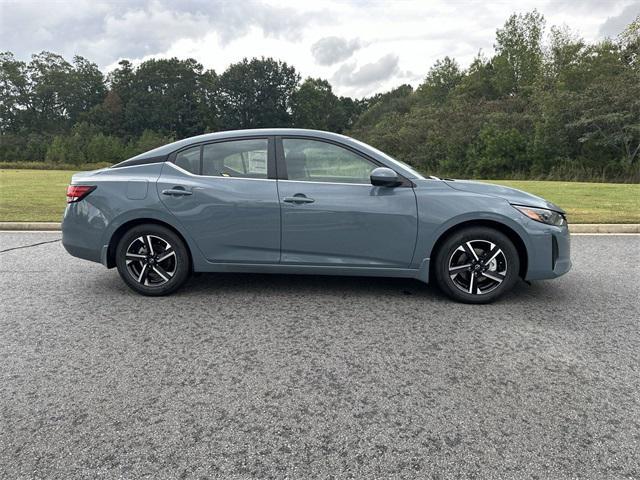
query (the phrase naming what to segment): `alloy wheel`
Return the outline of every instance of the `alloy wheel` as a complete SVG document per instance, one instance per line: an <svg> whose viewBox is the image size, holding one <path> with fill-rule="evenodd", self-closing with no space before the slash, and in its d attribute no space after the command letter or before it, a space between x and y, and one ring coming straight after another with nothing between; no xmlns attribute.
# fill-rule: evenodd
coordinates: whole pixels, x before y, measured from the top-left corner
<svg viewBox="0 0 640 480"><path fill-rule="evenodd" d="M504 252L495 244L487 240L476 239L464 242L455 249L449 258L448 267L448 275L455 286L464 293L475 295L485 295L499 287L506 278L508 265Z"/></svg>
<svg viewBox="0 0 640 480"><path fill-rule="evenodd" d="M126 267L128 272L135 281L141 285L154 287L163 285L171 280L177 270L177 257L174 249L168 241L156 235L142 235L133 240L129 245L126 251Z"/></svg>

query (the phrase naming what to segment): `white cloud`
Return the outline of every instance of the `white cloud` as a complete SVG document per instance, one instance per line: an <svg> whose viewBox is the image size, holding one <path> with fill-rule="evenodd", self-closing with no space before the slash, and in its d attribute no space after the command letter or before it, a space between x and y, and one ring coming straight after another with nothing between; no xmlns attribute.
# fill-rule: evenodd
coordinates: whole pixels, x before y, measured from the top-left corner
<svg viewBox="0 0 640 480"><path fill-rule="evenodd" d="M522 13L536 8L546 17L548 26L565 24L589 41L615 34L639 5L638 0L587 0L577 3L571 0L522 0L517 4L497 0L435 1L318 0L311 3L274 0L233 2L228 0L134 0L111 3L87 0L60 0L55 2L0 0L0 46L26 60L30 54L47 49L71 58L75 54L83 55L103 67L113 67L121 57L139 61L146 58L166 56L193 57L206 67L221 72L230 64L246 57L270 56L293 65L305 77L310 76L331 79L337 94L361 96L383 91L407 82L417 85L436 60L446 55L455 57L464 68L480 50L491 53L496 31L512 12Z"/></svg>

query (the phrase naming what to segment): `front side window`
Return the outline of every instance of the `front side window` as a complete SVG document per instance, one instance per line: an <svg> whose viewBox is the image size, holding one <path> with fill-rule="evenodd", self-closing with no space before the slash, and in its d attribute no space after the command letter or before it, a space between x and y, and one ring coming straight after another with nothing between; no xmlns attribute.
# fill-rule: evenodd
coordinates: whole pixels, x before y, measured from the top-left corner
<svg viewBox="0 0 640 480"><path fill-rule="evenodd" d="M256 178L267 179L268 139L246 139L220 142L203 146L203 175L244 178Z"/></svg>
<svg viewBox="0 0 640 480"><path fill-rule="evenodd" d="M179 152L176 155L175 160L175 164L181 168L189 172L194 174L198 174L200 169L200 146L196 146Z"/></svg>
<svg viewBox="0 0 640 480"><path fill-rule="evenodd" d="M326 142L304 139L282 139L288 179L290 180L347 183L369 184L371 171L376 168L376 165L364 158L342 147Z"/></svg>

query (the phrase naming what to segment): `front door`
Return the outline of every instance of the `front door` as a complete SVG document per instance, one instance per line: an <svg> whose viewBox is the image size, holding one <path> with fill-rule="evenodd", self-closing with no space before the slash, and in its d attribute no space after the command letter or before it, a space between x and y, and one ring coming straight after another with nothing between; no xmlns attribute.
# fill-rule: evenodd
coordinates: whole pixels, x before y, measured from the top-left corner
<svg viewBox="0 0 640 480"><path fill-rule="evenodd" d="M207 259L214 262L265 263L278 263L280 258L280 209L276 182L274 173L269 174L274 164L273 138L242 138L195 146L178 152L164 167L157 183L158 193L163 203L175 216L194 239Z"/></svg>
<svg viewBox="0 0 640 480"><path fill-rule="evenodd" d="M278 187L282 216L282 250L281 263L286 264L312 264L317 265L408 268L413 256L417 231L417 211L415 195L411 186L401 186L393 188L371 186L369 175L378 165L356 152L333 143L303 138L282 138L279 147L279 175Z"/></svg>

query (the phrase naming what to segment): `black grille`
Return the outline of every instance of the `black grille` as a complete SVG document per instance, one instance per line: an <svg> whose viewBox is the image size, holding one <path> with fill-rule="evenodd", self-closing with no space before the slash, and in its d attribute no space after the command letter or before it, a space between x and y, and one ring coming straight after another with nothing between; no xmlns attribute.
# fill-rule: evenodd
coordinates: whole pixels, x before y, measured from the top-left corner
<svg viewBox="0 0 640 480"><path fill-rule="evenodd" d="M555 236L552 236L552 269L555 269L556 263L558 256L558 245L557 240Z"/></svg>

